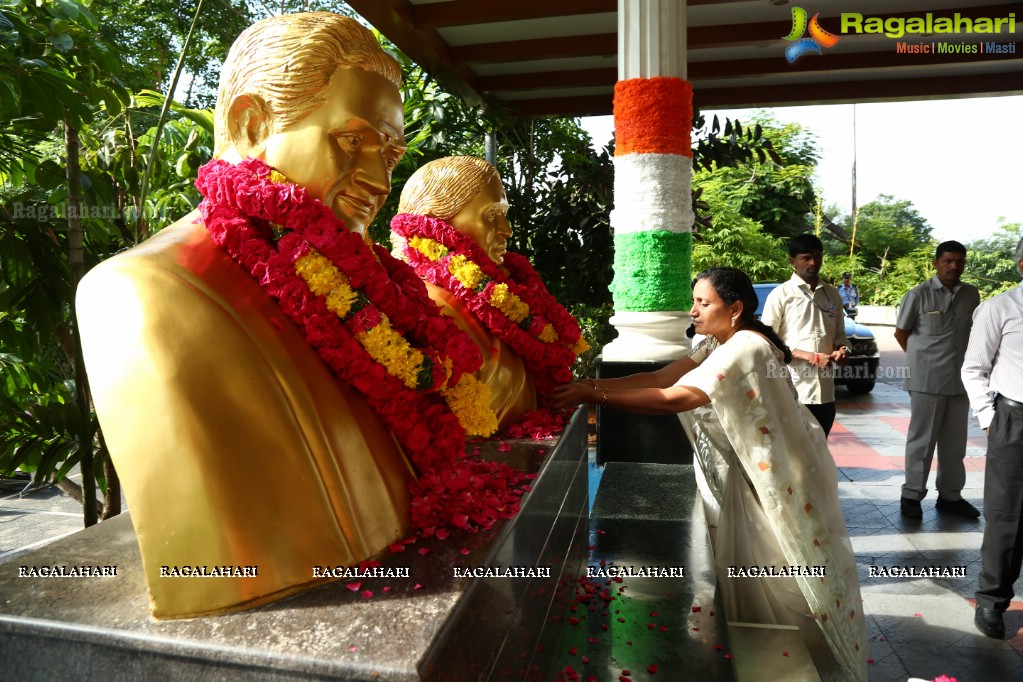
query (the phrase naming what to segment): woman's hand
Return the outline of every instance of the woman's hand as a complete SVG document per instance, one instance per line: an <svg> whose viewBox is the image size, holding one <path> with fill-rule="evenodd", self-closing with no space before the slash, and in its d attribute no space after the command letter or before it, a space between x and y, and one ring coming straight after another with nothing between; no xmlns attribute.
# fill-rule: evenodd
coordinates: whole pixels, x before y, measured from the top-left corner
<svg viewBox="0 0 1023 682"><path fill-rule="evenodd" d="M562 409L575 406L586 403L592 403L596 401L597 396L597 392L587 383L574 382L556 387L554 391L553 406L557 409Z"/></svg>

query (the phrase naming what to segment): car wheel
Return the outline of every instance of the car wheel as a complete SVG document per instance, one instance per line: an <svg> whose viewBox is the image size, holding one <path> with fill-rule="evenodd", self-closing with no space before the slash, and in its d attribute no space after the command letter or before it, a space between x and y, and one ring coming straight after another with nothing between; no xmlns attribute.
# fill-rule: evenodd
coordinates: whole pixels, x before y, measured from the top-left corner
<svg viewBox="0 0 1023 682"><path fill-rule="evenodd" d="M875 379L871 378L872 379L850 379L845 382L846 387L849 392L855 394L862 394L869 393L875 387Z"/></svg>

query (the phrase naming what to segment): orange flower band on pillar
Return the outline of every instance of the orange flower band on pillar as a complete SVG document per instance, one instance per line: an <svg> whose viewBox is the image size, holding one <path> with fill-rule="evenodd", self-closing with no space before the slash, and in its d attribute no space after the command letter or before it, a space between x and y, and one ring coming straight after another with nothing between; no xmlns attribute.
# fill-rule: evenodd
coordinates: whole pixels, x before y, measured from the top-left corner
<svg viewBox="0 0 1023 682"><path fill-rule="evenodd" d="M678 78L658 77L649 79L639 78L616 82L614 97L615 156L642 153L654 153L683 155L691 158L692 98L692 87L689 82Z"/></svg>

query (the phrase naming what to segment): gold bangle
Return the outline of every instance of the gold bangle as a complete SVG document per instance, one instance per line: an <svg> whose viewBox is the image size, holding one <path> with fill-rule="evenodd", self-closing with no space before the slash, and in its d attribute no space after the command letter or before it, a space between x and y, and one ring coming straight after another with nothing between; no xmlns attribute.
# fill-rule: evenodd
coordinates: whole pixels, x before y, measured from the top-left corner
<svg viewBox="0 0 1023 682"><path fill-rule="evenodd" d="M595 391L598 389L596 380L594 379L590 379L591 388Z"/></svg>
<svg viewBox="0 0 1023 682"><path fill-rule="evenodd" d="M608 395L608 389L604 387L601 394L600 403L603 407L607 405Z"/></svg>

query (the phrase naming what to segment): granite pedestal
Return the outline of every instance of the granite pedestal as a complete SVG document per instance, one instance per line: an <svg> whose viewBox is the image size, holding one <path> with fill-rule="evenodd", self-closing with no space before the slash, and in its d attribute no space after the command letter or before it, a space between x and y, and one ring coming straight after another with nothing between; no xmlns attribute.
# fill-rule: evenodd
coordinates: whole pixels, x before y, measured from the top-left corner
<svg viewBox="0 0 1023 682"><path fill-rule="evenodd" d="M611 461L605 467L591 514L589 567L592 575L589 590L604 597L580 600L568 605L562 639L558 646L557 670L573 669L585 680L591 673L599 680L628 679L726 681L734 680L725 616L717 594L714 567L703 511L691 465L644 463Z"/></svg>
<svg viewBox="0 0 1023 682"><path fill-rule="evenodd" d="M671 464L693 464L693 455L689 440L676 415L650 415L627 412L613 408L597 406L597 460L600 465L612 461L645 462ZM666 366L668 362L611 362L599 360L596 375L598 379L618 378L638 373L655 371Z"/></svg>
<svg viewBox="0 0 1023 682"><path fill-rule="evenodd" d="M377 578L354 581L329 581L291 598L246 612L190 620L158 621L151 618L138 547L126 514L0 564L0 668L7 679L198 680L299 680L326 679L378 681L524 679L527 672L546 669L542 639L558 635L546 626L559 586L584 563L587 471L585 412L578 413L557 443L516 440L507 456L539 472L518 516L490 533L453 533L445 540L420 540L380 559L384 567L408 568L410 578ZM83 578L19 577L21 566L116 566L116 576ZM477 578L455 575L454 567L530 567L551 569L547 578Z"/></svg>

